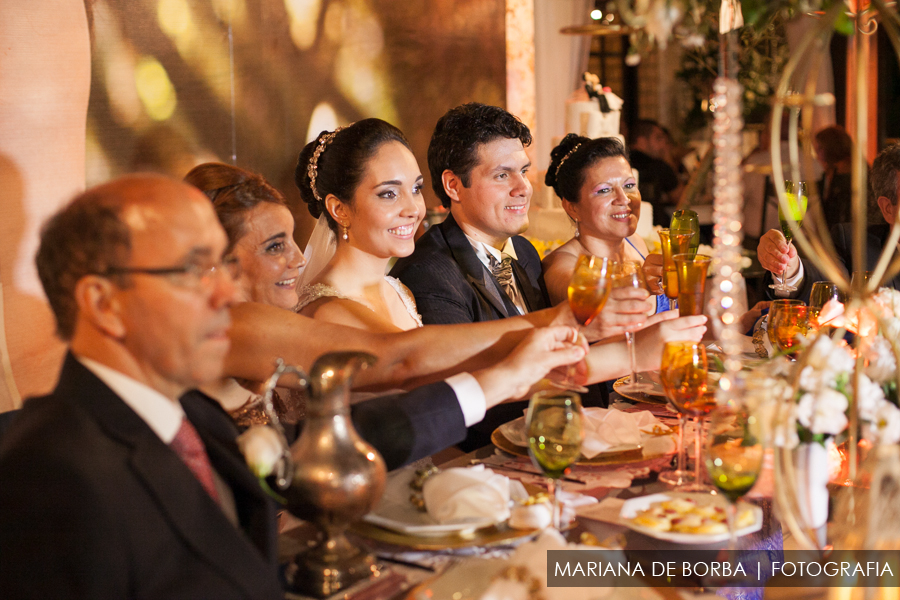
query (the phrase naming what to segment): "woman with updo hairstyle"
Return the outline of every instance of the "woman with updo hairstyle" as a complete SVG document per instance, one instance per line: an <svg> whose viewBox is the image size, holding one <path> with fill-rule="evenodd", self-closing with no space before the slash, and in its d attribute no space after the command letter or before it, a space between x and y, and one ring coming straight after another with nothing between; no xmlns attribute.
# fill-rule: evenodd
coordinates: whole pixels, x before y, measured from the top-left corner
<svg viewBox="0 0 900 600"><path fill-rule="evenodd" d="M580 255L588 254L616 261L633 260L643 262L649 253L645 241L635 233L640 215L641 197L625 148L616 138L603 138L591 139L569 133L551 152L551 161L545 180L561 199L562 206L575 225L575 236L542 260L544 279L552 302L557 303L566 299L569 280ZM648 305L648 312L661 312L669 309L668 299L661 294L650 298L652 306ZM659 289L655 282L649 282L652 293Z"/></svg>
<svg viewBox="0 0 900 600"><path fill-rule="evenodd" d="M309 262L301 277L300 299L296 309L300 314L321 320L381 332L411 329L422 325L412 295L398 280L385 275L391 258L410 255L414 249L414 236L425 214L425 206L422 194L423 177L407 141L399 129L382 120L372 118L329 132L323 132L301 151L295 174L295 181L310 212L318 221L306 251Z"/></svg>
<svg viewBox="0 0 900 600"><path fill-rule="evenodd" d="M282 195L261 176L237 167L219 163L205 163L192 169L185 178L186 182L196 187L209 197L228 238L226 254L236 259L240 267L240 274L236 280L237 300L245 302L257 302L291 310L297 305L297 286L300 268L305 264L305 259L293 239L294 221ZM260 384L228 378L203 390L222 404L240 427L267 422L267 418L261 406ZM279 389L273 398L277 413L286 423L296 423L302 416L303 400L301 394Z"/></svg>

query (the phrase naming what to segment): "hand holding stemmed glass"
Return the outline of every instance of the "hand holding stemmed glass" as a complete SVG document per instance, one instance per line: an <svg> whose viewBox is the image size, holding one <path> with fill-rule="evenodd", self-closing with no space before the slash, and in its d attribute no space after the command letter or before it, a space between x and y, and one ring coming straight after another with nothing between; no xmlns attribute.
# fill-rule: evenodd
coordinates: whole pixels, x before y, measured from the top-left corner
<svg viewBox="0 0 900 600"><path fill-rule="evenodd" d="M612 288L644 288L644 282L642 274L641 263L637 261L620 261L612 264ZM629 382L618 388L620 392L633 393L642 393L651 390L652 386L646 383L638 383L637 376L634 335L634 331L625 331L626 342L630 359L631 374Z"/></svg>
<svg viewBox="0 0 900 600"><path fill-rule="evenodd" d="M583 419L580 396L574 392L545 390L535 393L530 400L526 415L526 430L529 446L529 454L534 464L548 477L548 489L553 499L553 510L552 523L554 528L560 529L561 514L559 499L559 486L556 481L564 475L581 454L581 447L584 437Z"/></svg>
<svg viewBox="0 0 900 600"><path fill-rule="evenodd" d="M759 421L739 402L732 401L718 408L710 415L710 423L706 446L706 468L714 485L729 501L728 521L730 537L729 549L733 551L736 547L736 526L739 499L753 488L762 468L764 453Z"/></svg>
<svg viewBox="0 0 900 600"><path fill-rule="evenodd" d="M664 346L661 367L660 376L667 398L678 413L680 422L679 435L678 465L676 470L660 473L659 480L674 487L678 491L709 491L709 487L703 484L700 468L700 455L702 424L701 417L709 413L715 406L715 399L708 391L708 367L706 350L702 342L669 342ZM695 450L697 458L693 475L685 469L684 431L687 416L692 416L696 424Z"/></svg>
<svg viewBox="0 0 900 600"><path fill-rule="evenodd" d="M609 296L610 290L610 264L608 259L589 255L581 255L572 274L568 287L568 303L577 322L583 326L589 325L603 308ZM555 386L584 393L588 389L575 383L574 376L576 365L569 365L566 379L561 385L551 381Z"/></svg>
<svg viewBox="0 0 900 600"><path fill-rule="evenodd" d="M807 209L808 199L806 182L784 181L788 212L784 211L780 205L778 213L780 226L786 242L790 246L793 238L793 234L790 224L790 220L796 221L797 229L801 227ZM788 285L785 281L785 273L782 271L779 283L771 284L770 288L780 292L793 292L797 290L796 286Z"/></svg>

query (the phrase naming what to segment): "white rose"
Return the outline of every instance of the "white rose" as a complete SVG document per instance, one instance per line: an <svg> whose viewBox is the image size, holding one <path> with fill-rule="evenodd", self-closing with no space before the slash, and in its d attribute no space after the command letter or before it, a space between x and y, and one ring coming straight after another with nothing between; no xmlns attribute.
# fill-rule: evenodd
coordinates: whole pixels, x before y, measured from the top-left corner
<svg viewBox="0 0 900 600"><path fill-rule="evenodd" d="M882 335L889 340L900 340L900 318L893 318L885 319Z"/></svg>
<svg viewBox="0 0 900 600"><path fill-rule="evenodd" d="M819 370L827 368L829 364L829 358L834 348L831 338L826 335L820 335L814 341L810 347L806 351L806 364L814 369Z"/></svg>
<svg viewBox="0 0 900 600"><path fill-rule="evenodd" d="M900 442L900 410L893 404L886 400L882 400L878 405L874 419L870 424L870 430L874 443L887 444L895 444Z"/></svg>
<svg viewBox="0 0 900 600"><path fill-rule="evenodd" d="M842 339L841 341L833 345L827 359L827 367L836 373L841 373L853 371L855 364L855 359Z"/></svg>
<svg viewBox="0 0 900 600"><path fill-rule="evenodd" d="M845 413L848 407L847 398L841 393L829 388L822 388L815 394L809 393L802 395L796 407L796 419L814 434L837 435L847 427L847 419Z"/></svg>
<svg viewBox="0 0 900 600"><path fill-rule="evenodd" d="M866 367L866 375L878 383L884 383L893 379L896 377L897 364L890 342L882 336L877 336L869 339L863 352L868 359L868 364Z"/></svg>
<svg viewBox="0 0 900 600"><path fill-rule="evenodd" d="M885 400L883 389L865 375L860 375L860 396L857 400L857 404L860 418L866 421L870 421L874 420L877 409L880 403ZM852 385L852 379L850 383Z"/></svg>
<svg viewBox="0 0 900 600"><path fill-rule="evenodd" d="M822 388L830 388L835 386L835 374L829 369L817 369L808 365L801 370L799 378L799 383L800 387L803 391L815 393Z"/></svg>
<svg viewBox="0 0 900 600"><path fill-rule="evenodd" d="M263 478L272 473L284 450L283 443L278 433L271 427L264 425L253 425L237 438L237 443L251 471L258 477Z"/></svg>

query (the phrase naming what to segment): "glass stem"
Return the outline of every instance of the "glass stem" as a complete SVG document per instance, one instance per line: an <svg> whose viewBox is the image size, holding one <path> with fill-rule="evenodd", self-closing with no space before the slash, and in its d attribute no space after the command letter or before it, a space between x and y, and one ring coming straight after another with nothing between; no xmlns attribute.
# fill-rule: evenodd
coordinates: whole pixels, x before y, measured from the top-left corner
<svg viewBox="0 0 900 600"><path fill-rule="evenodd" d="M701 448L702 426L702 422L699 416L694 418L695 426L695 466L694 473L695 485L699 486L702 482L701 475Z"/></svg>
<svg viewBox="0 0 900 600"><path fill-rule="evenodd" d="M548 478L548 490L552 498L552 512L551 523L553 528L559 531L561 526L561 507L559 499L559 490L560 486L557 484L556 480L552 478Z"/></svg>
<svg viewBox="0 0 900 600"><path fill-rule="evenodd" d="M625 335L630 358L631 374L631 385L637 385L636 366L636 357L634 339L634 333L629 331Z"/></svg>
<svg viewBox="0 0 900 600"><path fill-rule="evenodd" d="M685 456L686 454L684 440L684 433L687 421L685 415L679 412L679 437L678 446L677 469L681 475L685 470Z"/></svg>
<svg viewBox="0 0 900 600"><path fill-rule="evenodd" d="M737 550L736 522L737 516L737 502L729 502L729 508L727 514L728 524L730 537L729 542L729 549L732 553Z"/></svg>

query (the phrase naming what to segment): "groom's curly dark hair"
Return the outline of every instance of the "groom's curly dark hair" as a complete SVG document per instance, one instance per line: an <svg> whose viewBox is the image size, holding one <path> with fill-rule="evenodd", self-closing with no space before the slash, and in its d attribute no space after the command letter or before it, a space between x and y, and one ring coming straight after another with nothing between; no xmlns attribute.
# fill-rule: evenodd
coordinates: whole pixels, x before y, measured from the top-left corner
<svg viewBox="0 0 900 600"><path fill-rule="evenodd" d="M449 170L459 177L464 187L470 186L470 175L472 170L478 163L478 152L480 146L498 139L519 139L525 147L532 143L532 136L529 128L516 117L503 108L477 103L467 103L452 109L439 119L430 142L427 155L432 187L444 207L449 208L452 201L444 190L442 177L444 172Z"/></svg>

